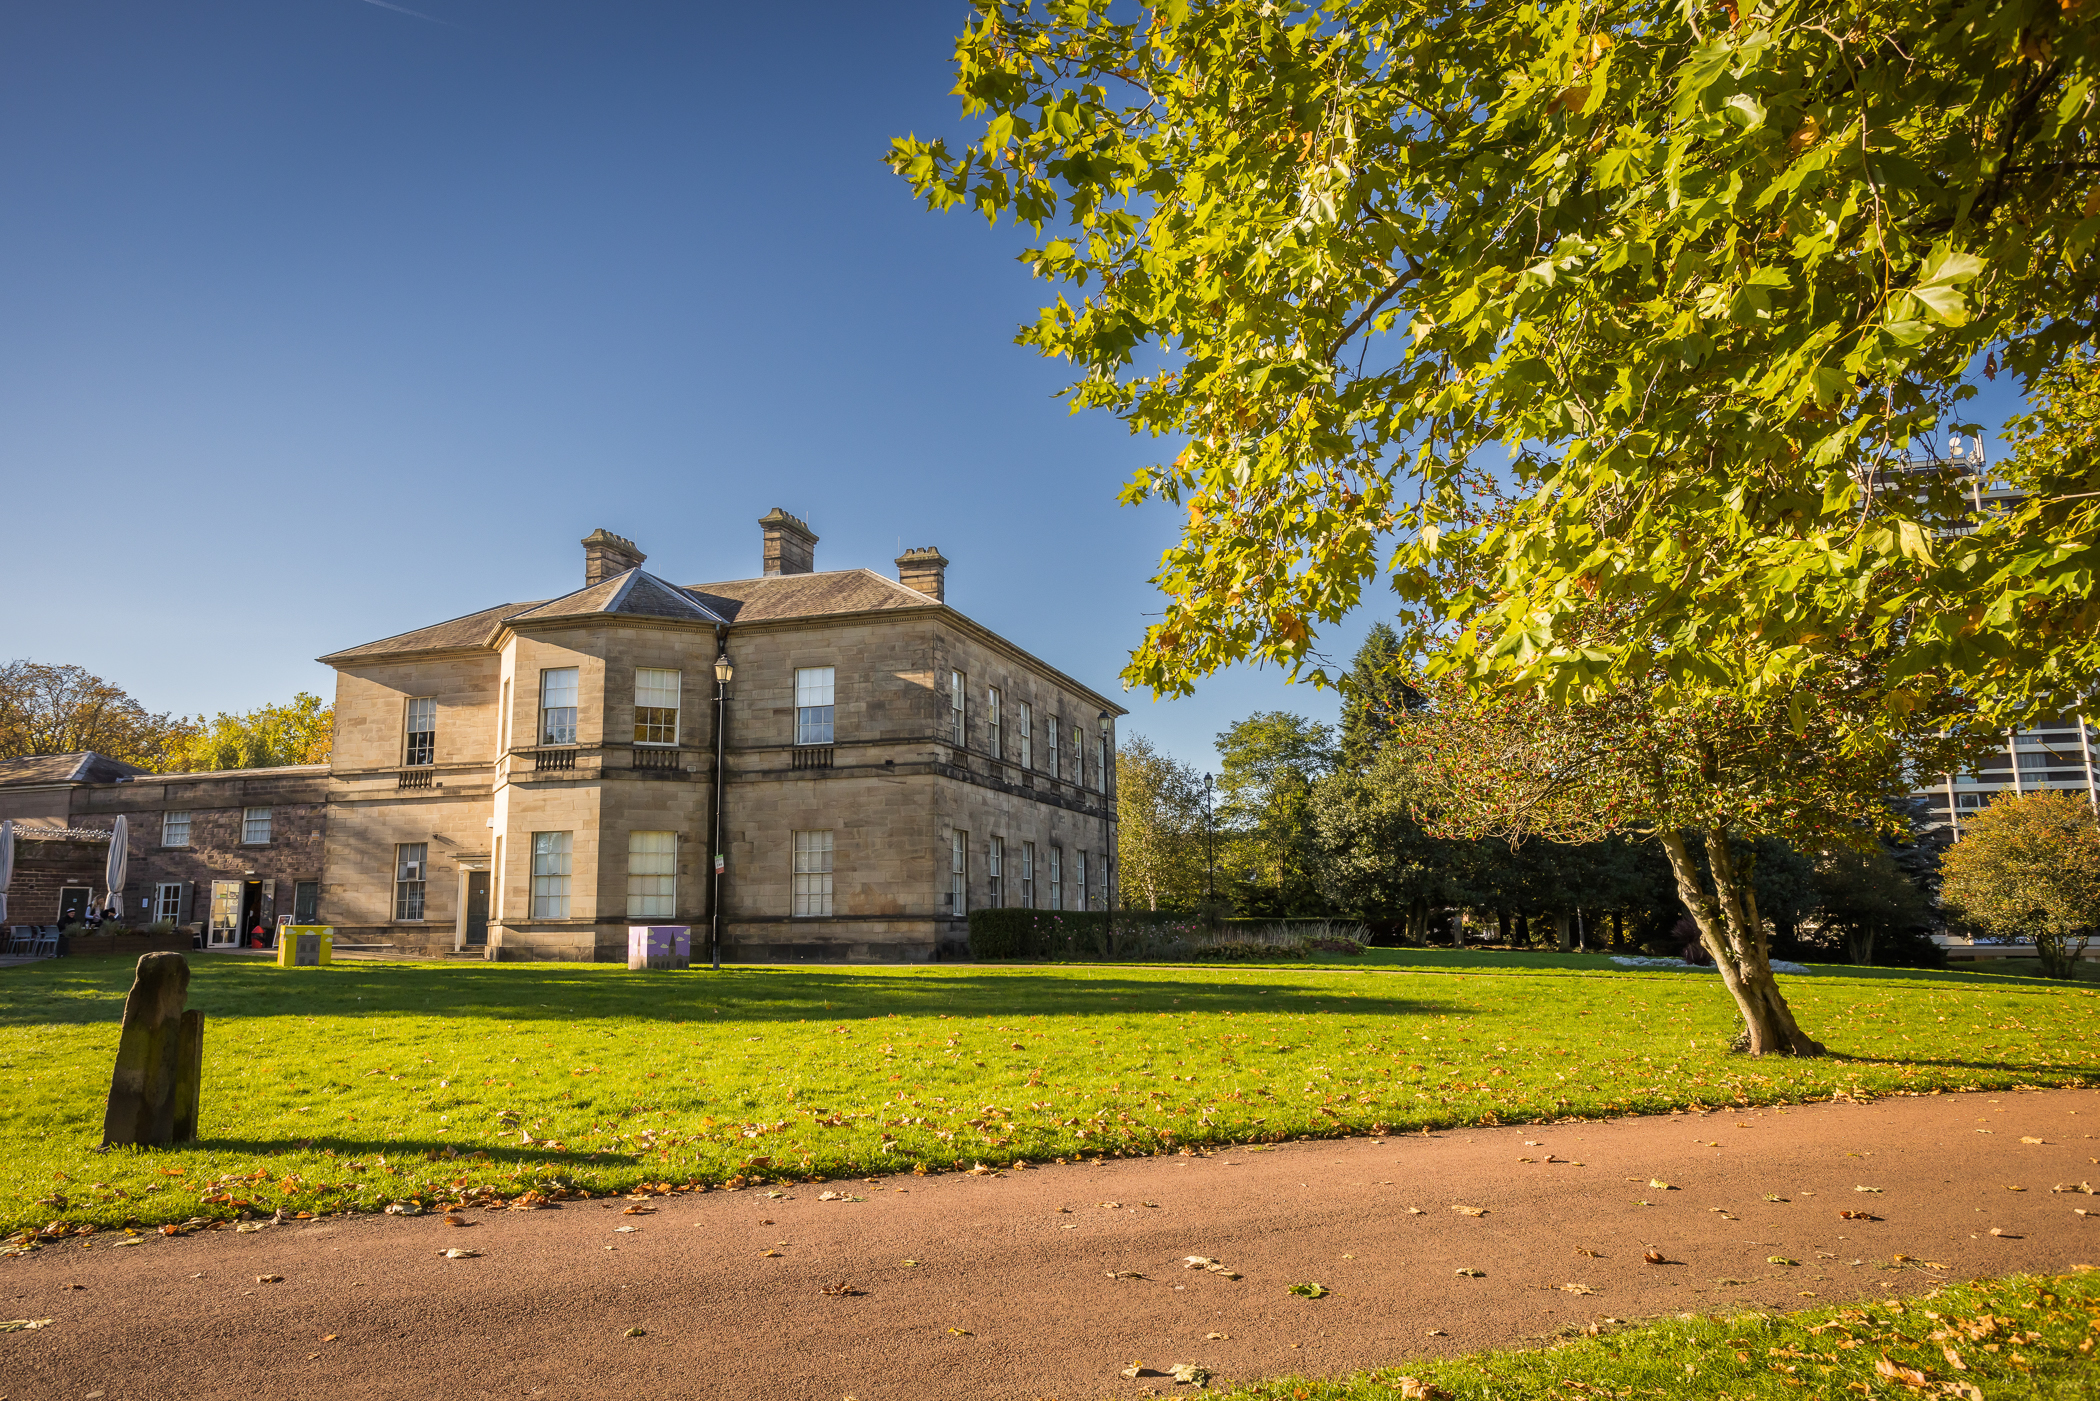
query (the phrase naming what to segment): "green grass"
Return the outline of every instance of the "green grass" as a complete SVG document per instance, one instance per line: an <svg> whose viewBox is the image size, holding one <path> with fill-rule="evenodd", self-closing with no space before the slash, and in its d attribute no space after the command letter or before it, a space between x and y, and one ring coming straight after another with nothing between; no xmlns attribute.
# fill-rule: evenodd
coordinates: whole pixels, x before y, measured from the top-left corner
<svg viewBox="0 0 2100 1401"><path fill-rule="evenodd" d="M1783 978L1800 1019L1836 1053L1814 1061L1750 1060L1725 1053L1735 1014L1716 979L1671 973L1569 973L1503 955L1445 955L1447 973L1404 966L741 968L720 973L633 973L607 965L350 963L305 971L210 955L196 958L189 1004L207 1015L201 1142L170 1149L95 1151L129 967L62 959L0 973L0 1230L62 1221L105 1228L274 1209L332 1211L549 1185L596 1191L756 1177L843 1176L1320 1135L1906 1092L2085 1083L2100 1076L2100 995L2081 987L1972 975Z"/></svg>
<svg viewBox="0 0 2100 1401"><path fill-rule="evenodd" d="M1776 1398L1932 1395L2011 1401L2015 1398L2082 1398L2094 1395L2094 1352L2100 1341L2100 1272L2053 1278L2027 1276L1958 1285L1918 1298L1800 1312L1669 1319L1566 1341L1544 1349L1496 1352L1383 1369L1336 1380L1285 1378L1219 1394L1222 1401L1392 1401L1405 1396L1444 1396L1456 1401L1527 1401L1531 1398Z"/></svg>

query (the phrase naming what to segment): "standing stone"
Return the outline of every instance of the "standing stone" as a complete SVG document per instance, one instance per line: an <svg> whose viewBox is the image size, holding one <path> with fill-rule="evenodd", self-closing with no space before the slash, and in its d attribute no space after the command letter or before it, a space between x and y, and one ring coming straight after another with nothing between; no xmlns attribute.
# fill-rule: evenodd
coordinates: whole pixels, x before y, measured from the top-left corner
<svg viewBox="0 0 2100 1401"><path fill-rule="evenodd" d="M183 1011L191 969L180 953L149 953L139 958L134 984L127 996L118 1051L105 1116L103 1145L163 1145L195 1138L201 1077L202 1013Z"/></svg>

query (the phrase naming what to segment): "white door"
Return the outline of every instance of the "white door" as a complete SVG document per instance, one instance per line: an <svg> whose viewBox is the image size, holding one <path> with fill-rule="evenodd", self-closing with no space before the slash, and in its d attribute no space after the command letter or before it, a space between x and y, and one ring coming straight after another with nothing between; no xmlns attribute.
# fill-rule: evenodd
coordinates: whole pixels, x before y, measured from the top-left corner
<svg viewBox="0 0 2100 1401"><path fill-rule="evenodd" d="M240 941L239 923L241 911L241 895L242 883L238 881L213 881L207 938L207 947L237 947Z"/></svg>

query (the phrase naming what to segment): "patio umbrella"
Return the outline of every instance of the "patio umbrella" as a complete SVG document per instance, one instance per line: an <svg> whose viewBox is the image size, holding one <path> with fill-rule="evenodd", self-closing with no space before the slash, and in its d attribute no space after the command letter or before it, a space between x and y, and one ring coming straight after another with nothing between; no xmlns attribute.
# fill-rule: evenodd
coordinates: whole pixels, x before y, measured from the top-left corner
<svg viewBox="0 0 2100 1401"><path fill-rule="evenodd" d="M104 908L118 908L124 887L128 852L128 822L126 816L120 814L115 820L107 862L106 873L108 892Z"/></svg>
<svg viewBox="0 0 2100 1401"><path fill-rule="evenodd" d="M0 925L4 925L6 918L6 893L10 884L14 860L14 840L12 819L0 820Z"/></svg>

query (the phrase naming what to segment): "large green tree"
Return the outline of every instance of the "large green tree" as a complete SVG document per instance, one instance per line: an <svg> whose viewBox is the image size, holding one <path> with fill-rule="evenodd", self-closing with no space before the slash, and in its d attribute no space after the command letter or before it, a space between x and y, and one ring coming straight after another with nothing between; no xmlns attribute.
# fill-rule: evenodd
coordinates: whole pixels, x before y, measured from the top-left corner
<svg viewBox="0 0 2100 1401"><path fill-rule="evenodd" d="M220 713L209 720L199 715L179 754L180 766L193 772L325 763L332 757L333 707L314 694L299 691L290 703L267 704L247 713Z"/></svg>
<svg viewBox="0 0 2100 1401"><path fill-rule="evenodd" d="M2069 980L2089 943L2100 934L2100 824L2085 799L2065 793L2046 792L1999 798L1965 823L1962 838L1942 857L1944 903L1994 935L2032 939L2046 976Z"/></svg>
<svg viewBox="0 0 2100 1401"><path fill-rule="evenodd" d="M1395 537L1389 575L1416 641L1459 617L1482 644L1465 662L1590 695L1661 669L1676 682L1744 694L1817 680L1880 651L1891 705L1957 682L1976 704L2014 713L2093 676L2100 653L2093 598L2100 526L2091 459L2040 481L2034 511L1965 536L1936 536L1965 506L1961 480L1892 470L1963 420L1971 367L2037 384L2092 334L2100 217L2092 0L1620 0L1535 4L1442 0L1160 0L1129 8L1088 0L980 0L955 52L970 141L900 139L890 158L929 205L1015 218L1043 232L1022 260L1061 291L1020 339L1075 366L1074 398L1177 445L1125 493L1185 506L1186 528L1156 577L1169 599L1125 675L1171 693L1221 665L1254 657L1317 676L1314 631L1353 608ZM1571 639L1568 619L1595 600L1627 608L1640 622L1618 643Z"/></svg>
<svg viewBox="0 0 2100 1401"><path fill-rule="evenodd" d="M21 659L0 663L0 759L93 751L155 772L182 768L182 749L194 736L196 726L176 715L150 712L122 688L75 665L57 665Z"/></svg>
<svg viewBox="0 0 2100 1401"><path fill-rule="evenodd" d="M1222 889L1228 889L1241 914L1253 916L1313 915L1327 912L1319 887L1313 797L1315 786L1333 770L1336 760L1332 727L1291 713L1274 711L1254 714L1218 733L1217 820L1221 838L1219 861Z"/></svg>
<svg viewBox="0 0 2100 1401"><path fill-rule="evenodd" d="M1201 776L1189 765L1163 753L1145 736L1125 736L1116 750L1117 843L1120 893L1125 905L1153 910L1193 909L1205 896L1205 832Z"/></svg>

